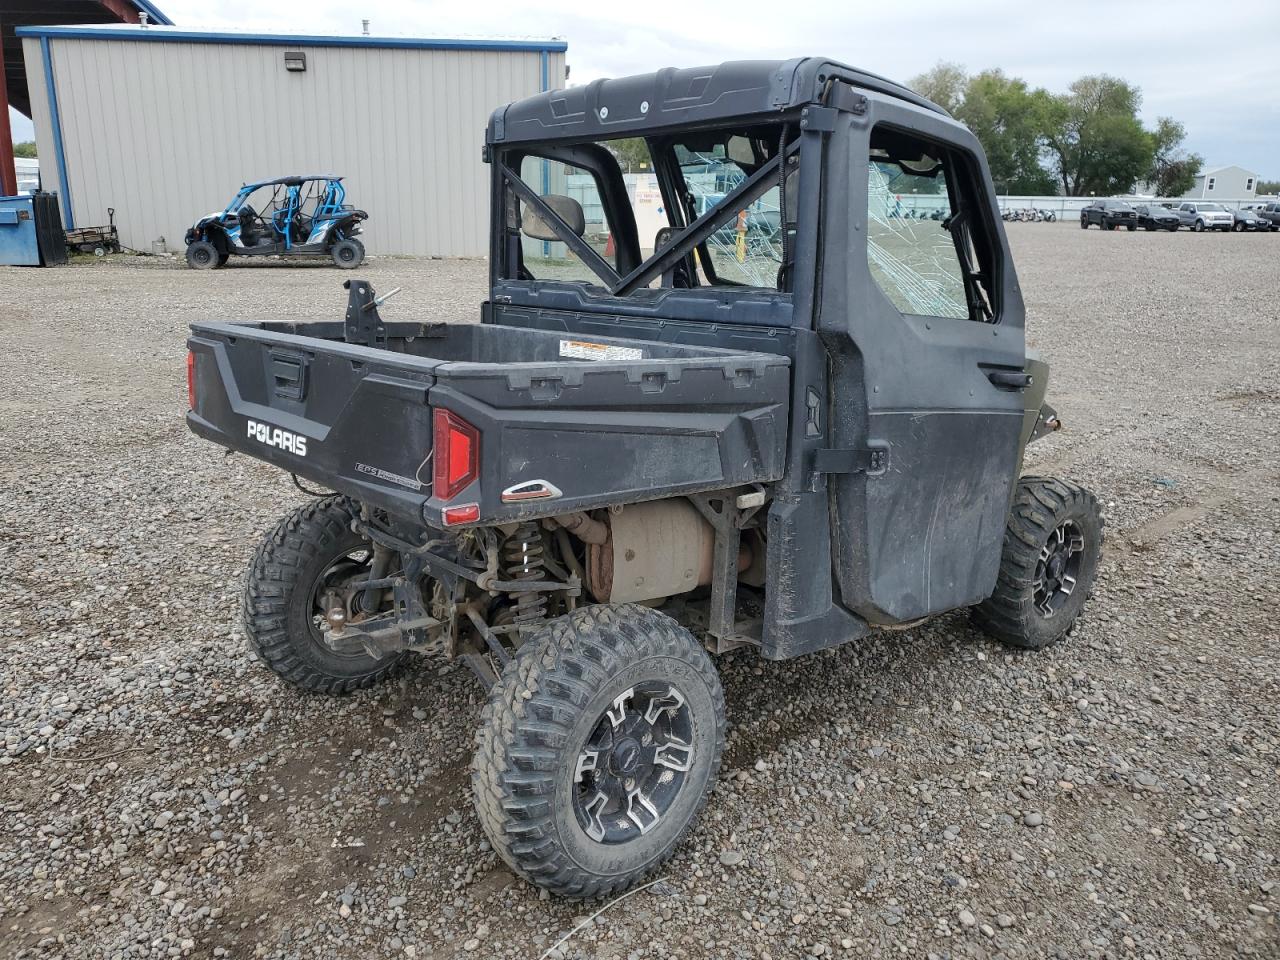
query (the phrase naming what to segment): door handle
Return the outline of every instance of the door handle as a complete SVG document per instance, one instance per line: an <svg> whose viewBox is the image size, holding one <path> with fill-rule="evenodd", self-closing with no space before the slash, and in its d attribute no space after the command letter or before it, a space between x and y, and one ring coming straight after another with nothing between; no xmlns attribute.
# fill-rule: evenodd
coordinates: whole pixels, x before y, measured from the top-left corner
<svg viewBox="0 0 1280 960"><path fill-rule="evenodd" d="M1005 388L1023 390L1032 384L1032 376L1024 371L996 370L987 370L987 377L994 386Z"/></svg>

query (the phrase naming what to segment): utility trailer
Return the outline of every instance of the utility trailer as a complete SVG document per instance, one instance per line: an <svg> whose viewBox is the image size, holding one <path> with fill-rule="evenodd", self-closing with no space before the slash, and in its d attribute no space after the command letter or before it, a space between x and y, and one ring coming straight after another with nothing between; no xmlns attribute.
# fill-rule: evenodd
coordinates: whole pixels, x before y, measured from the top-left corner
<svg viewBox="0 0 1280 960"><path fill-rule="evenodd" d="M892 82L819 57L675 70L550 92L500 108L490 119L484 155L491 168L490 294L478 322L425 324L381 317L381 298L365 280L350 280L343 322L197 322L189 341L190 426L197 434L336 491L287 515L260 545L246 584L246 632L265 665L304 689L340 694L386 679L413 654L463 660L489 689L471 775L476 811L495 849L521 876L565 896L599 896L636 882L668 857L703 805L724 749L724 703L712 656L741 647L781 661L968 606L979 626L1007 644L1036 650L1063 638L1083 609L1099 564L1103 524L1094 496L1066 479L1020 477L1024 446L1061 424L1044 399L1049 367L1025 350L1023 304L985 160L975 138L940 109ZM658 180L663 223L626 188L611 141L642 138ZM932 194L946 209L940 221L904 221L893 202L901 193ZM775 238L750 244L742 227L757 209L778 210Z"/></svg>

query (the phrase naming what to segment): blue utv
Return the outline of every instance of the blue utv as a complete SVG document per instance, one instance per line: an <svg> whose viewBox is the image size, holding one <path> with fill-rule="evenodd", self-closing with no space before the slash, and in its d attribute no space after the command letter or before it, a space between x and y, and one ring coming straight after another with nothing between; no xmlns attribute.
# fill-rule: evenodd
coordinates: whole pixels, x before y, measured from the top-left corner
<svg viewBox="0 0 1280 960"><path fill-rule="evenodd" d="M368 218L368 214L347 204L341 176L310 174L244 184L222 212L211 214L194 223L185 236L187 265L195 269L211 269L225 265L231 256L281 256L330 257L339 268L353 269L363 262L366 250L357 236L361 231L360 223Z"/></svg>

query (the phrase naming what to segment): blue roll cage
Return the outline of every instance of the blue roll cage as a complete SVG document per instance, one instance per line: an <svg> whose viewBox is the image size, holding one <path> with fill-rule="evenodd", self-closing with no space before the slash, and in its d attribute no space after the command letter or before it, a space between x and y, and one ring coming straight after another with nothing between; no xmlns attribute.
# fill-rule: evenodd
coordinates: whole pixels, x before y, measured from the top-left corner
<svg viewBox="0 0 1280 960"><path fill-rule="evenodd" d="M313 222L337 217L342 211L346 196L341 177L329 175L313 175L245 183L218 218L219 222L225 224L227 217L238 214L251 194L261 188L269 186L286 186L284 202L271 216L271 227L283 238L286 251L292 248L292 242L289 226L301 206L303 199L303 189L306 184L321 181L326 182L326 188L313 216Z"/></svg>

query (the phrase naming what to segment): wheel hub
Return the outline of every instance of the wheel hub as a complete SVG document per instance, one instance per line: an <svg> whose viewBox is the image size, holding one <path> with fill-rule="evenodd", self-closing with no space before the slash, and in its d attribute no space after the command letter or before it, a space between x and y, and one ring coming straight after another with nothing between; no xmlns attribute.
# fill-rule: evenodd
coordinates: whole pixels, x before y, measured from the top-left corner
<svg viewBox="0 0 1280 960"><path fill-rule="evenodd" d="M579 753L574 772L574 813L587 837L604 844L624 843L653 829L673 805L693 761L691 711L683 695L673 686L662 681L633 686L619 694L600 716Z"/></svg>
<svg viewBox="0 0 1280 960"><path fill-rule="evenodd" d="M1064 604L1075 589L1085 548L1085 539L1082 531L1074 520L1066 520L1055 529L1042 549L1036 567L1033 597L1034 607L1045 618L1052 618Z"/></svg>

